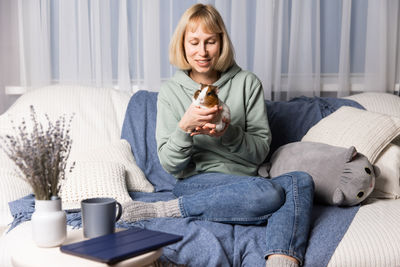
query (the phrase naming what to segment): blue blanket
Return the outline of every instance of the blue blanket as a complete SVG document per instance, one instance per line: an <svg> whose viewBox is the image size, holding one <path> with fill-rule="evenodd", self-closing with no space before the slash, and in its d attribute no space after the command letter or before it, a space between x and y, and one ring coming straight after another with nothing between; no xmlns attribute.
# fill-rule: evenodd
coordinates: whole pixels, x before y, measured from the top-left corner
<svg viewBox="0 0 400 267"><path fill-rule="evenodd" d="M156 218L129 224L119 223L117 227L129 227L133 225L149 229L158 230L183 235L183 240L175 244L165 247L161 260L191 266L265 266L265 261L263 257L265 245L268 241L265 236L265 226L248 226L224 224L197 220L189 218ZM167 200L175 198L171 191L176 181L174 177L164 171L158 159L155 136L157 94L145 91L138 91L131 99L127 109L122 131L122 138L128 140L131 145L137 164L144 172L149 181L155 186L155 193L143 193L139 192L131 193L133 199L152 202L162 200ZM302 97L288 102L274 102L266 101L268 116L273 137L271 148L275 148L286 143L300 140L310 127L342 105L348 105L363 108L353 101L330 98L306 98ZM315 205L313 209L313 219L308 248L305 257L305 266L319 267L327 265L332 255L358 210L359 206L344 208ZM25 220L29 220L34 208L34 199L32 195L10 203L10 208L14 218L13 227ZM81 227L80 212L67 214L67 223L75 227Z"/></svg>
<svg viewBox="0 0 400 267"><path fill-rule="evenodd" d="M164 256L172 262L192 266L265 266L265 261L263 257L265 244L269 241L265 239L265 226L248 226L232 225L189 219L164 219L152 219L141 223L143 227L184 235L183 241L164 250ZM156 192L146 196L146 201L156 201L159 193L169 194L175 183L175 178L164 171L158 159L155 134L157 107L157 93L143 91L139 91L131 98L127 109L121 137L130 143L138 166L142 169L150 182L155 186ZM288 102L276 102L266 101L268 116L272 133L271 153L279 146L290 142L299 141L306 132L321 119L333 112L341 106L346 105L362 108L359 104L353 101L333 98L311 98L301 97ZM347 229L359 207L342 208L315 205L313 212L313 223L308 247L305 259L305 266L326 266L331 256ZM133 197L137 199L143 199L145 193Z"/></svg>

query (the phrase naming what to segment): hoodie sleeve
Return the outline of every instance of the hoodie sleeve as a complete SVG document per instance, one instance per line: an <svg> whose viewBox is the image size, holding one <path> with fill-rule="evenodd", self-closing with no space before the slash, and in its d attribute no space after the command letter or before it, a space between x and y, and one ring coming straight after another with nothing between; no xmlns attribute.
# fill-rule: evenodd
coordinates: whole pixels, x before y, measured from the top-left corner
<svg viewBox="0 0 400 267"><path fill-rule="evenodd" d="M178 125L180 119L176 113L175 115L172 106L174 104L166 99L165 91L161 90L158 97L157 108L156 140L157 140L158 155L161 164L165 170L175 176L179 176L179 173L184 170L190 161L193 147L193 137L191 137L189 133L184 132Z"/></svg>
<svg viewBox="0 0 400 267"><path fill-rule="evenodd" d="M260 165L265 159L269 151L271 140L271 134L269 126L264 97L263 89L260 81L257 79L251 83L245 108L245 123L244 127L232 124L231 123L221 139L221 142L232 155L257 165Z"/></svg>

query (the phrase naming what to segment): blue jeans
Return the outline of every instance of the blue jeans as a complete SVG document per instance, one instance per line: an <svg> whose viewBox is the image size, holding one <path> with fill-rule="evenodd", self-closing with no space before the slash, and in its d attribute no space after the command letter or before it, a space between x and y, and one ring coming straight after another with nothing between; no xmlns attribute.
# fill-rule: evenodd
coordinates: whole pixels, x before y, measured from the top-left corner
<svg viewBox="0 0 400 267"><path fill-rule="evenodd" d="M193 176L177 182L173 192L179 199L180 209L183 217L194 217L200 219L218 222L236 224L247 224L256 225L268 222L266 229L266 237L267 243L265 257L272 254L282 254L294 257L302 264L304 257L308 239L313 201L314 184L310 175L303 172L293 172L271 179L256 177L237 176L217 173L207 173Z"/></svg>

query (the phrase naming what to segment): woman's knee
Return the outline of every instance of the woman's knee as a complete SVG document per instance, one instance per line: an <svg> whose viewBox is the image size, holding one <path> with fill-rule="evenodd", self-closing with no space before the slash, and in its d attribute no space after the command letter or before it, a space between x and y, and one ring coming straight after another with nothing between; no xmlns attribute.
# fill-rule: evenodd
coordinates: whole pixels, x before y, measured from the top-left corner
<svg viewBox="0 0 400 267"><path fill-rule="evenodd" d="M269 214L275 211L281 207L285 201L285 191L280 185L271 183L269 180L262 181L263 177L259 180L255 182L255 189L250 191L247 199L250 201L249 206L253 211L254 214L258 214L258 216L261 216Z"/></svg>
<svg viewBox="0 0 400 267"><path fill-rule="evenodd" d="M312 178L309 174L305 172L298 171L293 173L298 179L298 186L306 190L308 189L309 190L314 191L314 182Z"/></svg>
<svg viewBox="0 0 400 267"><path fill-rule="evenodd" d="M308 173L300 171L296 171L294 172L290 172L274 178L271 180L277 183L278 183L284 187L291 187L293 184L295 179L297 186L301 188L306 189L314 190L314 183L312 178Z"/></svg>

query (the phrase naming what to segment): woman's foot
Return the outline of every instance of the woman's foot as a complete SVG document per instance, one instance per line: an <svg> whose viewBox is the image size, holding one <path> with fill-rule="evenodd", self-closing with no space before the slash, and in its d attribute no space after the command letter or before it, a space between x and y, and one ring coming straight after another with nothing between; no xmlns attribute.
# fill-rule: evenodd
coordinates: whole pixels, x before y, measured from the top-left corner
<svg viewBox="0 0 400 267"><path fill-rule="evenodd" d="M179 199L173 199L175 200L154 202L154 203L149 202L133 201L123 205L122 217L120 218L124 221L129 222L133 222L146 219L162 217L182 217L179 206Z"/></svg>

